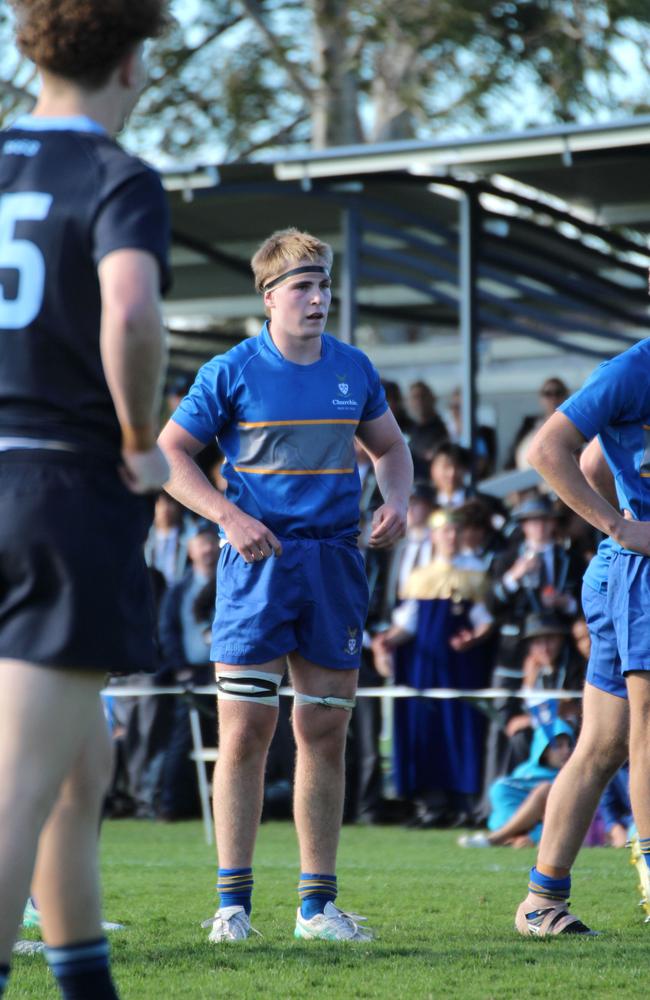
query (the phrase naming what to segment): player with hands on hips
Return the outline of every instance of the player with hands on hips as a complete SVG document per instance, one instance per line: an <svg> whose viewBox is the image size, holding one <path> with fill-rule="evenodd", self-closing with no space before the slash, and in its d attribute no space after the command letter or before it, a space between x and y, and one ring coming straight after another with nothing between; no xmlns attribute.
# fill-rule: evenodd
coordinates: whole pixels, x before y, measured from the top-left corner
<svg viewBox="0 0 650 1000"><path fill-rule="evenodd" d="M189 508L219 524L225 543L219 562L212 653L217 673L220 750L213 783L220 905L210 922L212 942L233 941L250 936L253 852L261 812L265 758L278 716L278 689L288 660L295 695L293 721L297 749L294 808L301 858L300 899L295 931L297 937L337 940L368 940L359 918L337 908L336 856L343 810L345 742L350 712L354 705L368 597L364 561L358 547L360 483L353 446L356 435L372 459L383 502L374 515L369 545L387 547L403 535L412 480L412 460L396 421L387 406L378 373L363 353L324 332L331 299L332 248L312 235L291 229L272 234L252 258L252 268L268 319L259 334L206 364L158 439L173 470L167 490ZM225 457L226 496L214 489L196 464L195 455L216 436Z"/></svg>

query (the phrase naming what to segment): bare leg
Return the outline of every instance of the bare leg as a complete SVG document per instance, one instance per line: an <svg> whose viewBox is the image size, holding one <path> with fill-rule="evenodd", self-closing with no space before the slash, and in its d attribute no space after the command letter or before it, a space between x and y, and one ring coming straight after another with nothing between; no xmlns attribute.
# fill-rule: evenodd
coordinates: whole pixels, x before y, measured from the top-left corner
<svg viewBox="0 0 650 1000"><path fill-rule="evenodd" d="M628 757L627 739L629 714L627 700L607 693L587 683L584 690L583 709L583 724L575 750L553 784L546 807L545 820L538 854L537 869L550 877L561 878L568 875L582 844L605 786Z"/></svg>
<svg viewBox="0 0 650 1000"><path fill-rule="evenodd" d="M218 704L219 724L219 753L214 774L213 805L218 858L222 868L250 867L263 804L264 774L267 753L276 726L278 711L275 707L244 701L219 700ZM284 659L279 659L250 668L278 675L279 683L285 668ZM240 670L244 672L246 668L216 663L217 672Z"/></svg>
<svg viewBox="0 0 650 1000"><path fill-rule="evenodd" d="M630 795L634 819L636 823L640 839L650 838L650 675L646 672L638 672L627 675L627 682L630 711Z"/></svg>
<svg viewBox="0 0 650 1000"><path fill-rule="evenodd" d="M49 945L58 946L101 937L101 904L98 865L98 835L102 804L110 783L112 767L112 745L102 710L98 703L94 727L62 787L60 793L41 835L32 887L42 918L43 936Z"/></svg>
<svg viewBox="0 0 650 1000"><path fill-rule="evenodd" d="M342 820L345 785L345 746L350 713L344 709L312 705L294 706L293 724L297 750L294 798L294 815L300 850L301 871L333 874L336 870L336 857ZM353 697L357 686L358 671L337 671L317 666L297 655L291 655L290 662L294 688L304 694L348 698Z"/></svg>
<svg viewBox="0 0 650 1000"><path fill-rule="evenodd" d="M491 844L497 846L505 844L515 837L526 834L543 819L547 800L553 783L547 781L541 783L531 791L513 815L503 826L489 834L487 838Z"/></svg>
<svg viewBox="0 0 650 1000"><path fill-rule="evenodd" d="M103 679L101 675L41 667L20 661L2 660L0 664L0 759L2 770L0 785L0 888L0 964L8 963L32 877L39 837L64 780L96 723L97 702ZM74 884L65 887L66 896L76 891Z"/></svg>

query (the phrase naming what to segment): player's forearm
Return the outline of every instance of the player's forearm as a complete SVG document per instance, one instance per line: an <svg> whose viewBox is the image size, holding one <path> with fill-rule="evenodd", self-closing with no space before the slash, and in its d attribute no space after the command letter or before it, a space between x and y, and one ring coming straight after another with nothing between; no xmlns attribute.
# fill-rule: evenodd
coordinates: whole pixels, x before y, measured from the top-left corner
<svg viewBox="0 0 650 1000"><path fill-rule="evenodd" d="M167 355L164 333L157 304L151 301L123 310L117 307L105 308L103 312L100 343L104 372L122 431L123 447L130 451L145 451L154 446L158 429L161 390Z"/></svg>
<svg viewBox="0 0 650 1000"><path fill-rule="evenodd" d="M543 427L534 440L528 453L528 460L563 501L590 524L606 534L616 537L623 521L619 512L605 499L594 490L580 469L576 451L572 443L552 434L545 433Z"/></svg>
<svg viewBox="0 0 650 1000"><path fill-rule="evenodd" d="M401 439L394 442L386 452L374 461L374 468L378 486L385 503L401 507L407 507L413 483L413 464L410 452L405 442Z"/></svg>
<svg viewBox="0 0 650 1000"><path fill-rule="evenodd" d="M618 509L618 499L613 475L600 446L599 440L596 436L580 455L580 468L590 485L608 502L614 507Z"/></svg>
<svg viewBox="0 0 650 1000"><path fill-rule="evenodd" d="M170 465L171 475L164 489L187 508L210 521L225 525L238 510L235 505L226 499L209 481L191 455L181 448L171 448L165 443L163 434L159 443Z"/></svg>

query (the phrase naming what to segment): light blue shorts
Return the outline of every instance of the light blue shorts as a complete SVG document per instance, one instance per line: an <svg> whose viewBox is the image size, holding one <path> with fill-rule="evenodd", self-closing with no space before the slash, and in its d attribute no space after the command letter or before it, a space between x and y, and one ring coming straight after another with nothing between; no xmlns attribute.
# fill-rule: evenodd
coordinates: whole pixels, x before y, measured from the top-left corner
<svg viewBox="0 0 650 1000"><path fill-rule="evenodd" d="M363 634L368 607L368 586L363 558L354 540L281 539L283 549L281 557L272 556L260 562L247 563L229 543L223 548L218 565L216 613L212 633L211 659L217 662L235 665L261 664L294 651L317 665L334 669L359 669Z"/></svg>
<svg viewBox="0 0 650 1000"><path fill-rule="evenodd" d="M618 653L616 632L608 608L607 583L599 591L584 582L582 589L582 606L591 641L591 649L586 676L587 682L599 689L622 698L627 698L627 689L621 670L621 661Z"/></svg>

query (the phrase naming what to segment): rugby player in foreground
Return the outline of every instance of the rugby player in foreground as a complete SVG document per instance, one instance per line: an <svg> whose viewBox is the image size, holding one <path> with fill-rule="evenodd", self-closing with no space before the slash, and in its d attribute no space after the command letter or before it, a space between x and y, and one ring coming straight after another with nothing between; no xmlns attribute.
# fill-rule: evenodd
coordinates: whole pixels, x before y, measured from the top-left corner
<svg viewBox="0 0 650 1000"><path fill-rule="evenodd" d="M166 282L168 234L166 200L156 173L123 151L113 140L134 105L144 79L142 41L160 33L167 21L166 0L14 0L19 47L39 68L42 86L35 110L0 136L0 579L0 995L7 981L11 951L31 884L41 912L47 959L65 998L107 1000L116 996L101 924L97 845L100 811L112 771L111 746L99 696L106 672L145 670L153 659L151 604L142 549L152 514L152 500L144 494L162 487L169 468L155 441L158 401L164 355L158 288Z"/></svg>

